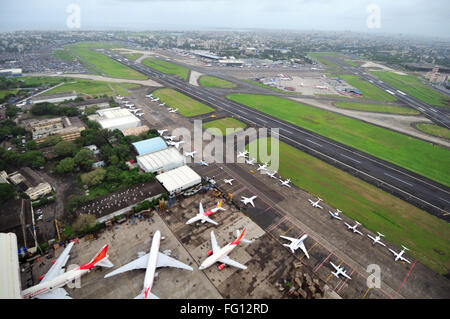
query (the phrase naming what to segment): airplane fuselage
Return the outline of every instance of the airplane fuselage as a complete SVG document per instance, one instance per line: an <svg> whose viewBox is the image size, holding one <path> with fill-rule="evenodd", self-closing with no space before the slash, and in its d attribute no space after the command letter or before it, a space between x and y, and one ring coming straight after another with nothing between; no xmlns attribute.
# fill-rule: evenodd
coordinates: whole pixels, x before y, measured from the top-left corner
<svg viewBox="0 0 450 319"><path fill-rule="evenodd" d="M161 235L160 231L158 230L153 237L149 256L148 263L144 280L144 285L143 289L144 299L147 299L147 295L148 293L151 289L154 279L158 256L160 243Z"/></svg>
<svg viewBox="0 0 450 319"><path fill-rule="evenodd" d="M211 266L230 253L237 245L233 245L231 243L223 247L217 252L208 257L204 262L200 265L199 270L205 269Z"/></svg>

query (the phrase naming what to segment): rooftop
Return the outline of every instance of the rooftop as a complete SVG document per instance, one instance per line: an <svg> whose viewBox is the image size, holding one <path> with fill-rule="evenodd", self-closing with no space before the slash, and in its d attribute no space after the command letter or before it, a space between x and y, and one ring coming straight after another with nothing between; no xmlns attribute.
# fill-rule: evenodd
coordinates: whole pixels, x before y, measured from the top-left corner
<svg viewBox="0 0 450 319"><path fill-rule="evenodd" d="M168 147L164 140L160 137L157 137L153 138L137 142L132 144L136 150L139 155L143 155L165 149L169 148Z"/></svg>

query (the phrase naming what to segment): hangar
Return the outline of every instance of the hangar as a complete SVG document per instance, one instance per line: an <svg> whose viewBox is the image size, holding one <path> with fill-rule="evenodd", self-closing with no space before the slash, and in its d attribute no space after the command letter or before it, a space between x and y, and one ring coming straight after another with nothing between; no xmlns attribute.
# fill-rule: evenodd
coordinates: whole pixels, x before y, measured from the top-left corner
<svg viewBox="0 0 450 319"><path fill-rule="evenodd" d="M166 149L150 153L137 157L137 162L140 168L146 172L157 173L162 173L179 167L185 165L185 159L176 149L171 147Z"/></svg>
<svg viewBox="0 0 450 319"><path fill-rule="evenodd" d="M157 137L149 139L133 143L132 144L138 154L139 155L143 155L159 151L165 149L169 148L168 147L164 140L160 137Z"/></svg>
<svg viewBox="0 0 450 319"><path fill-rule="evenodd" d="M97 110L96 114L88 116L89 120L97 121L100 125L102 129L107 129L112 130L117 129L121 130L122 129L136 128L142 125L140 119L133 115L129 110L118 107L112 108Z"/></svg>
<svg viewBox="0 0 450 319"><path fill-rule="evenodd" d="M185 165L169 171L160 175L156 176L157 179L167 191L170 194L179 193L201 183L201 177L193 169Z"/></svg>

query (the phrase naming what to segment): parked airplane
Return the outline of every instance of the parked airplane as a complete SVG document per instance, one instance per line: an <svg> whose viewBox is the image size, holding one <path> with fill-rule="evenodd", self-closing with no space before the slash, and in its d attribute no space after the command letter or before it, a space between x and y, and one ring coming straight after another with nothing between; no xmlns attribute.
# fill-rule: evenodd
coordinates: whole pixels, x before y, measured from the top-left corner
<svg viewBox="0 0 450 319"><path fill-rule="evenodd" d="M134 107L135 105L131 103L126 103L125 106L128 107Z"/></svg>
<svg viewBox="0 0 450 319"><path fill-rule="evenodd" d="M168 112L171 113L177 113L178 109L177 107L176 109L172 109Z"/></svg>
<svg viewBox="0 0 450 319"><path fill-rule="evenodd" d="M161 103L160 102L159 106L165 106L165 102Z"/></svg>
<svg viewBox="0 0 450 319"><path fill-rule="evenodd" d="M205 166L209 166L208 163L202 160L198 163L201 165Z"/></svg>
<svg viewBox="0 0 450 319"><path fill-rule="evenodd" d="M157 102L161 99L157 98L155 99L150 100L153 102Z"/></svg>
<svg viewBox="0 0 450 319"><path fill-rule="evenodd" d="M398 261L399 259L403 261L407 261L405 262L409 263L411 262L407 260L407 259L402 256L406 250L410 250L409 249L403 246L402 247L403 249L398 253L397 254L394 250L390 249L388 250L390 251L394 254L396 258L395 257L395 261Z"/></svg>
<svg viewBox="0 0 450 319"><path fill-rule="evenodd" d="M232 181L234 181L234 179L224 179L224 183L226 183L232 185Z"/></svg>
<svg viewBox="0 0 450 319"><path fill-rule="evenodd" d="M243 157L246 158L249 152L245 150L244 152L240 152L238 153L237 158Z"/></svg>
<svg viewBox="0 0 450 319"><path fill-rule="evenodd" d="M106 267L113 267L113 264L109 261L107 253L108 245L103 246L99 253L88 263L66 272L65 273L63 268L66 264L69 258L69 253L75 242L70 242L46 274L37 285L33 286L22 291L22 296L26 299L30 298L47 299L70 299L63 287L68 283L74 281L90 271L93 268L97 266Z"/></svg>
<svg viewBox="0 0 450 319"><path fill-rule="evenodd" d="M247 269L247 267L235 261L228 257L228 255L239 243L244 235L246 228L244 229L238 238L222 248L218 245L213 231L211 231L211 238L212 250L208 250L208 258L200 265L199 270L205 269L209 267L217 262L220 262L219 269L222 270L227 265L235 267L242 269Z"/></svg>
<svg viewBox="0 0 450 319"><path fill-rule="evenodd" d="M158 297L150 292L153 282L156 268L163 267L169 267L180 268L193 271L193 268L163 253L159 252L161 234L158 229L154 234L150 250L150 252L119 268L105 275L105 278L109 277L128 271L136 269L146 269L144 280L143 291L134 299L158 299ZM141 253L137 255L143 255Z"/></svg>
<svg viewBox="0 0 450 319"><path fill-rule="evenodd" d="M260 165L258 164L259 167L258 167L257 171L264 170L266 170L268 166L268 165L266 162L264 165Z"/></svg>
<svg viewBox="0 0 450 319"><path fill-rule="evenodd" d="M372 245L376 245L374 244L379 243L381 245L386 246L385 244L380 241L381 237L384 237L384 235L378 232L377 231L378 236L375 238L370 235L366 235L373 240L373 241Z"/></svg>
<svg viewBox="0 0 450 319"><path fill-rule="evenodd" d="M289 244L283 244L283 246L290 248L293 254L299 248L301 248L304 253L309 260L309 255L304 244L304 242L308 236L307 233L300 238L293 238L284 236L280 236L280 237L290 241L292 242Z"/></svg>
<svg viewBox="0 0 450 319"><path fill-rule="evenodd" d="M246 160L246 163L249 165L254 165L256 161L256 159L252 158L248 160Z"/></svg>
<svg viewBox="0 0 450 319"><path fill-rule="evenodd" d="M250 203L254 208L255 206L253 202L253 200L257 198L257 196L254 196L250 198L247 198L243 196L240 197L242 198L241 201L242 202L246 205L247 205Z"/></svg>
<svg viewBox="0 0 450 319"><path fill-rule="evenodd" d="M215 225L218 225L218 223L210 219L209 216L220 210L225 211L223 210L226 210L221 207L223 201L221 200L217 205L216 207L206 212L204 212L204 210L201 202L200 201L199 208L199 213L194 217L190 219L185 223L187 224L191 224L197 221L201 221L203 223L207 222L211 223Z"/></svg>
<svg viewBox="0 0 450 319"><path fill-rule="evenodd" d="M164 130L157 130L158 133L161 137L165 132L169 131L166 129L162 129Z"/></svg>
<svg viewBox="0 0 450 319"><path fill-rule="evenodd" d="M144 113L135 113L137 114L135 115L140 117L144 115Z"/></svg>
<svg viewBox="0 0 450 319"><path fill-rule="evenodd" d="M146 97L151 98L153 98L153 95L152 94L148 94L147 96L146 94Z"/></svg>
<svg viewBox="0 0 450 319"><path fill-rule="evenodd" d="M313 207L322 209L324 208L319 205L318 204L323 200L320 198L319 197L317 202L314 202L310 199L308 199L311 204Z"/></svg>
<svg viewBox="0 0 450 319"><path fill-rule="evenodd" d="M167 140L173 141L174 140L178 138L177 136L164 136L164 139Z"/></svg>
<svg viewBox="0 0 450 319"><path fill-rule="evenodd" d="M288 179L284 181L280 179L281 183L281 186L286 186L290 188L292 187L288 184L292 181L289 179Z"/></svg>
<svg viewBox="0 0 450 319"><path fill-rule="evenodd" d="M343 275L345 277L349 279L351 279L351 277L346 274L346 272L343 267L340 267L335 265L331 262L330 262L333 267L335 268L336 272L332 272L332 273L335 277L339 278L339 275Z"/></svg>
<svg viewBox="0 0 450 319"><path fill-rule="evenodd" d="M335 213L332 213L330 210L329 213L332 217L332 218L342 220L341 216L340 218L339 215L342 211L341 212L338 208Z"/></svg>
<svg viewBox="0 0 450 319"><path fill-rule="evenodd" d="M121 100L125 97L123 97L119 95L115 97L119 100Z"/></svg>
<svg viewBox="0 0 450 319"><path fill-rule="evenodd" d="M194 158L194 154L197 152L195 151L191 152L186 152L185 151L184 156Z"/></svg>
<svg viewBox="0 0 450 319"><path fill-rule="evenodd" d="M171 146L175 146L178 150L179 148L180 145L186 143L183 141L175 142L171 141L170 140L167 144Z"/></svg>
<svg viewBox="0 0 450 319"><path fill-rule="evenodd" d="M360 233L358 234L363 235L363 233L362 233L356 229L359 225L361 225L360 223L356 221L356 224L353 226L352 226L347 223L345 223L345 224L349 230L353 231L355 233Z"/></svg>
<svg viewBox="0 0 450 319"><path fill-rule="evenodd" d="M277 171L274 171L271 173L270 174L268 170L266 173L270 178L272 178L276 179L275 174L276 176Z"/></svg>
<svg viewBox="0 0 450 319"><path fill-rule="evenodd" d="M134 114L138 113L136 112L143 110L141 109L130 109L129 111L133 113Z"/></svg>

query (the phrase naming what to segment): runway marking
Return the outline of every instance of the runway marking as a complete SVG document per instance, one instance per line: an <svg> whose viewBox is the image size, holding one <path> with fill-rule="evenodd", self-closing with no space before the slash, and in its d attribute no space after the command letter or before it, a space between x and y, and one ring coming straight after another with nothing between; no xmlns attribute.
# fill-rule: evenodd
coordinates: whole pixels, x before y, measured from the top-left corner
<svg viewBox="0 0 450 319"><path fill-rule="evenodd" d="M283 216L279 221L279 222L274 225L273 225L266 229L267 232L271 232L274 229L280 224L288 218L285 216Z"/></svg>
<svg viewBox="0 0 450 319"><path fill-rule="evenodd" d="M233 197L234 197L238 194L240 193L246 189L246 187L243 187L241 188L236 191L232 193Z"/></svg>
<svg viewBox="0 0 450 319"><path fill-rule="evenodd" d="M257 119L257 120L261 121L267 124L268 122L268 121L258 118Z"/></svg>
<svg viewBox="0 0 450 319"><path fill-rule="evenodd" d="M313 141L312 141L308 139L304 139L307 141L320 147L322 147L322 145Z"/></svg>
<svg viewBox="0 0 450 319"><path fill-rule="evenodd" d="M318 243L319 242L315 242L315 244L311 246L309 250L307 250L308 254L309 254L309 253ZM305 256L307 255L303 255L302 257L301 255L300 262Z"/></svg>
<svg viewBox="0 0 450 319"><path fill-rule="evenodd" d="M365 293L362 297L361 299L365 299L365 297L366 297L368 293L372 288L368 288Z"/></svg>
<svg viewBox="0 0 450 319"><path fill-rule="evenodd" d="M450 202L445 199L441 197L438 198L448 203L450 203Z"/></svg>
<svg viewBox="0 0 450 319"><path fill-rule="evenodd" d="M264 212L268 211L269 209L273 208L273 207L269 205L268 208L265 209Z"/></svg>
<svg viewBox="0 0 450 319"><path fill-rule="evenodd" d="M407 274L404 279L402 283L396 292L398 293L402 287L406 280L408 278L414 267L417 262L417 260L415 260L412 266Z"/></svg>
<svg viewBox="0 0 450 319"><path fill-rule="evenodd" d="M331 251L330 254L323 260L321 264L316 267L313 271L314 273L318 271L327 260L333 255L334 255Z"/></svg>
<svg viewBox="0 0 450 319"><path fill-rule="evenodd" d="M282 235L284 235L290 231L291 229L295 227L294 223L289 229L282 233Z"/></svg>
<svg viewBox="0 0 450 319"><path fill-rule="evenodd" d="M350 160L358 163L361 164L361 161L356 160L348 156L346 156L346 155L341 153L341 157L342 156Z"/></svg>
<svg viewBox="0 0 450 319"><path fill-rule="evenodd" d="M280 130L282 130L290 134L294 134L294 133L290 131L283 128L280 128Z"/></svg>
<svg viewBox="0 0 450 319"><path fill-rule="evenodd" d="M337 291L338 294L341 289L342 291L342 289L346 283L347 283L349 279L347 277L346 279L341 286ZM349 276L351 277L355 271L354 269L350 274Z"/></svg>
<svg viewBox="0 0 450 319"><path fill-rule="evenodd" d="M412 187L413 187L413 185L398 178L391 175L387 173L385 173L383 174L399 181Z"/></svg>

